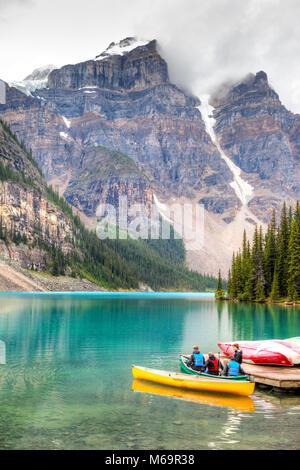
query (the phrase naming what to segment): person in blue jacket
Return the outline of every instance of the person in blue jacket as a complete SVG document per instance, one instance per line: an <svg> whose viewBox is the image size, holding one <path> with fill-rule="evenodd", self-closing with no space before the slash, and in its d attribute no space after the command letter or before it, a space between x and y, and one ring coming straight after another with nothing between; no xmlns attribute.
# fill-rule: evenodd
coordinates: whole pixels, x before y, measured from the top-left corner
<svg viewBox="0 0 300 470"><path fill-rule="evenodd" d="M190 357L189 361L187 362L187 366L192 368L193 370L200 371L200 372L204 370L205 363L205 359L202 353L200 353L198 345L193 347L193 352Z"/></svg>
<svg viewBox="0 0 300 470"><path fill-rule="evenodd" d="M229 361L226 365L224 371L224 375L227 376L238 376L239 374L244 375L246 375L245 371L243 369L239 363L239 362L236 361L233 355L232 355L230 356L229 357Z"/></svg>

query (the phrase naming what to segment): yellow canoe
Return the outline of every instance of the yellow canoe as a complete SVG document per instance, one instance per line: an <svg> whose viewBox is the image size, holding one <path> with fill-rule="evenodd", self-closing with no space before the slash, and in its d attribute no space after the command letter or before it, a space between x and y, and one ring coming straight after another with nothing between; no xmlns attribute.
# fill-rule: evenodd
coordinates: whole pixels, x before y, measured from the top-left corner
<svg viewBox="0 0 300 470"><path fill-rule="evenodd" d="M207 378L200 376L195 376L184 374L153 369L132 365L132 371L134 378L162 384L185 389L224 393L245 396L249 396L254 392L255 384L254 382L231 381L229 382L217 378Z"/></svg>
<svg viewBox="0 0 300 470"><path fill-rule="evenodd" d="M163 396L172 397L186 401L201 404L225 407L229 407L244 412L255 412L255 407L253 401L250 397L208 392L198 391L176 388L155 383L147 382L142 380L134 379L132 383L132 390L138 392L153 394Z"/></svg>

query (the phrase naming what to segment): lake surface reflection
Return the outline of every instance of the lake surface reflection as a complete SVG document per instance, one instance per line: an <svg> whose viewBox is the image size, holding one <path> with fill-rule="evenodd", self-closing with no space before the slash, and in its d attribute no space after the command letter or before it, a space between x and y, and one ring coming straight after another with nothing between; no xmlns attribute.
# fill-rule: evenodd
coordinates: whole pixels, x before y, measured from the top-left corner
<svg viewBox="0 0 300 470"><path fill-rule="evenodd" d="M179 371L179 353L189 353L193 344L198 344L202 351L217 350L217 341L251 339L285 338L300 335L300 309L275 306L222 303L215 302L212 296L181 294L89 294L1 294L0 299L0 339L6 345L6 364L0 366L0 448L21 449L245 449L299 449L300 396L277 396L257 390L251 399L234 401L221 397L193 393L185 394L169 388L134 382L131 373L132 364Z"/></svg>

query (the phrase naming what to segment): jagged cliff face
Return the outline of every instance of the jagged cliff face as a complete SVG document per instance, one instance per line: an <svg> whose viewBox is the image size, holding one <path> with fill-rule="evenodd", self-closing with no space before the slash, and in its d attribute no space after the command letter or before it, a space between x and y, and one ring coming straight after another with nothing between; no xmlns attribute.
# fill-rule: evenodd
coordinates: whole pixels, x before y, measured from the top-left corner
<svg viewBox="0 0 300 470"><path fill-rule="evenodd" d="M0 148L1 164L5 168L10 168L13 173L15 179L0 180L0 217L2 230L6 232L7 238L11 240L13 232L25 236L28 244L19 246L12 244L8 247L1 241L0 252L5 256L18 260L23 267L31 268L32 264L38 269L46 269L49 256L46 252L34 247L37 239L42 237L49 245L55 244L60 247L65 254L73 248L69 242L73 235L73 223L66 215L47 199L46 184L43 178L12 136L4 130L0 122ZM29 245L33 245L30 250Z"/></svg>
<svg viewBox="0 0 300 470"><path fill-rule="evenodd" d="M254 194L247 204L252 211L263 220L268 220L273 207L280 208L284 199L291 200L299 198L300 192L300 150L299 146L300 132L300 116L290 112L282 105L276 92L270 87L266 73L260 72L255 75L249 75L244 81L233 87L222 97L216 95L212 101L215 107L214 116L216 120L215 130L221 145L226 153L243 171L246 179L250 182L254 189Z"/></svg>
<svg viewBox="0 0 300 470"><path fill-rule="evenodd" d="M53 70L48 77L48 86L50 90L65 89L76 90L87 87L96 87L103 89L121 91L139 91L168 82L168 72L166 62L157 54L155 40L143 46L134 47L134 49L125 55L112 55L108 53L95 59L78 64L65 66L58 70Z"/></svg>
<svg viewBox="0 0 300 470"><path fill-rule="evenodd" d="M54 180L59 176L63 182L65 198L91 216L99 203L117 201L117 195L129 195L131 201L148 204L151 191L157 193L161 199L170 200L173 196L183 197L202 202L208 210L225 217L232 217L239 206L239 201L229 184L232 179L232 175L207 133L200 113L197 107L200 103L198 99L185 93L169 81L167 65L157 52L155 40L135 46L134 39L130 38L117 45L113 44L95 60L90 60L80 64L66 66L49 74L47 87L30 92L32 96L26 97L14 88L7 88L7 105L0 107L0 112L23 141L31 147L48 180ZM78 177L84 170L85 161L91 147L101 146L126 154L137 169L126 173L116 171L108 178L92 175L93 166L90 168L88 192L85 178ZM82 188L78 181L84 182Z"/></svg>
<svg viewBox="0 0 300 470"><path fill-rule="evenodd" d="M100 214L98 208L104 202L118 208L120 197L126 197L129 206L140 203L145 205L149 210L152 200L152 189L147 177L143 172L138 169L134 161L125 154L107 148L102 146L86 147L81 159L79 167L75 167L71 173L64 195L69 202L90 217Z"/></svg>
<svg viewBox="0 0 300 470"><path fill-rule="evenodd" d="M31 96L26 95L19 90L13 87L7 87L6 95L7 99L6 105L0 105L0 115L10 126L12 130L16 133L20 141L25 143L27 148L31 148L34 156L37 160L45 175L48 179L54 175L64 174L68 168L72 165L72 158L76 158L79 153L78 146L64 133L66 126L62 118L58 113L51 110L44 101Z"/></svg>
<svg viewBox="0 0 300 470"><path fill-rule="evenodd" d="M0 214L2 225L9 233L9 239L11 227L17 232L25 235L28 243L34 243L38 237L42 235L50 245L54 243L61 247L63 253L68 253L72 248L69 242L73 235L73 226L70 220L66 216L44 197L35 190L13 182L0 182ZM19 245L11 244L9 247L1 242L0 252L6 257L18 261L23 268L30 269L33 265L35 269L42 270L47 269L47 265L51 260L48 252L33 246L32 248L23 244Z"/></svg>
<svg viewBox="0 0 300 470"><path fill-rule="evenodd" d="M41 191L45 188L45 182L38 169L36 168L25 154L13 137L7 130L6 131L0 122L0 148L1 164L10 166L10 168L18 174L22 174L24 178L32 180L37 188Z"/></svg>

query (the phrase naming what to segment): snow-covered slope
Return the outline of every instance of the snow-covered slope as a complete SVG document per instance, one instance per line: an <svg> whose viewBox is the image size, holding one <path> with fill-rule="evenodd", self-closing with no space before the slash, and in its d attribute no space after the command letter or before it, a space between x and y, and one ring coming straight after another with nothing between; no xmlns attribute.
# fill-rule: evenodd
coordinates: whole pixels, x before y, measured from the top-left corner
<svg viewBox="0 0 300 470"><path fill-rule="evenodd" d="M225 153L221 147L219 143L216 135L214 130L215 120L213 117L213 113L214 109L209 103L209 95L200 95L201 105L198 107L200 111L205 124L207 133L210 135L212 141L216 146L221 156L228 166L233 175L234 180L230 184L234 190L237 196L241 201L244 206L249 199L253 192L252 186L241 177L241 170Z"/></svg>
<svg viewBox="0 0 300 470"><path fill-rule="evenodd" d="M95 58L95 60L102 60L108 57L115 55L123 55L138 47L147 45L150 41L148 40L140 40L134 37L130 37L122 40L117 43L113 42L109 45L107 49Z"/></svg>
<svg viewBox="0 0 300 470"><path fill-rule="evenodd" d="M48 77L51 71L56 68L54 65L48 65L36 69L22 81L10 82L9 85L18 89L29 96L34 90L45 88L47 85Z"/></svg>

